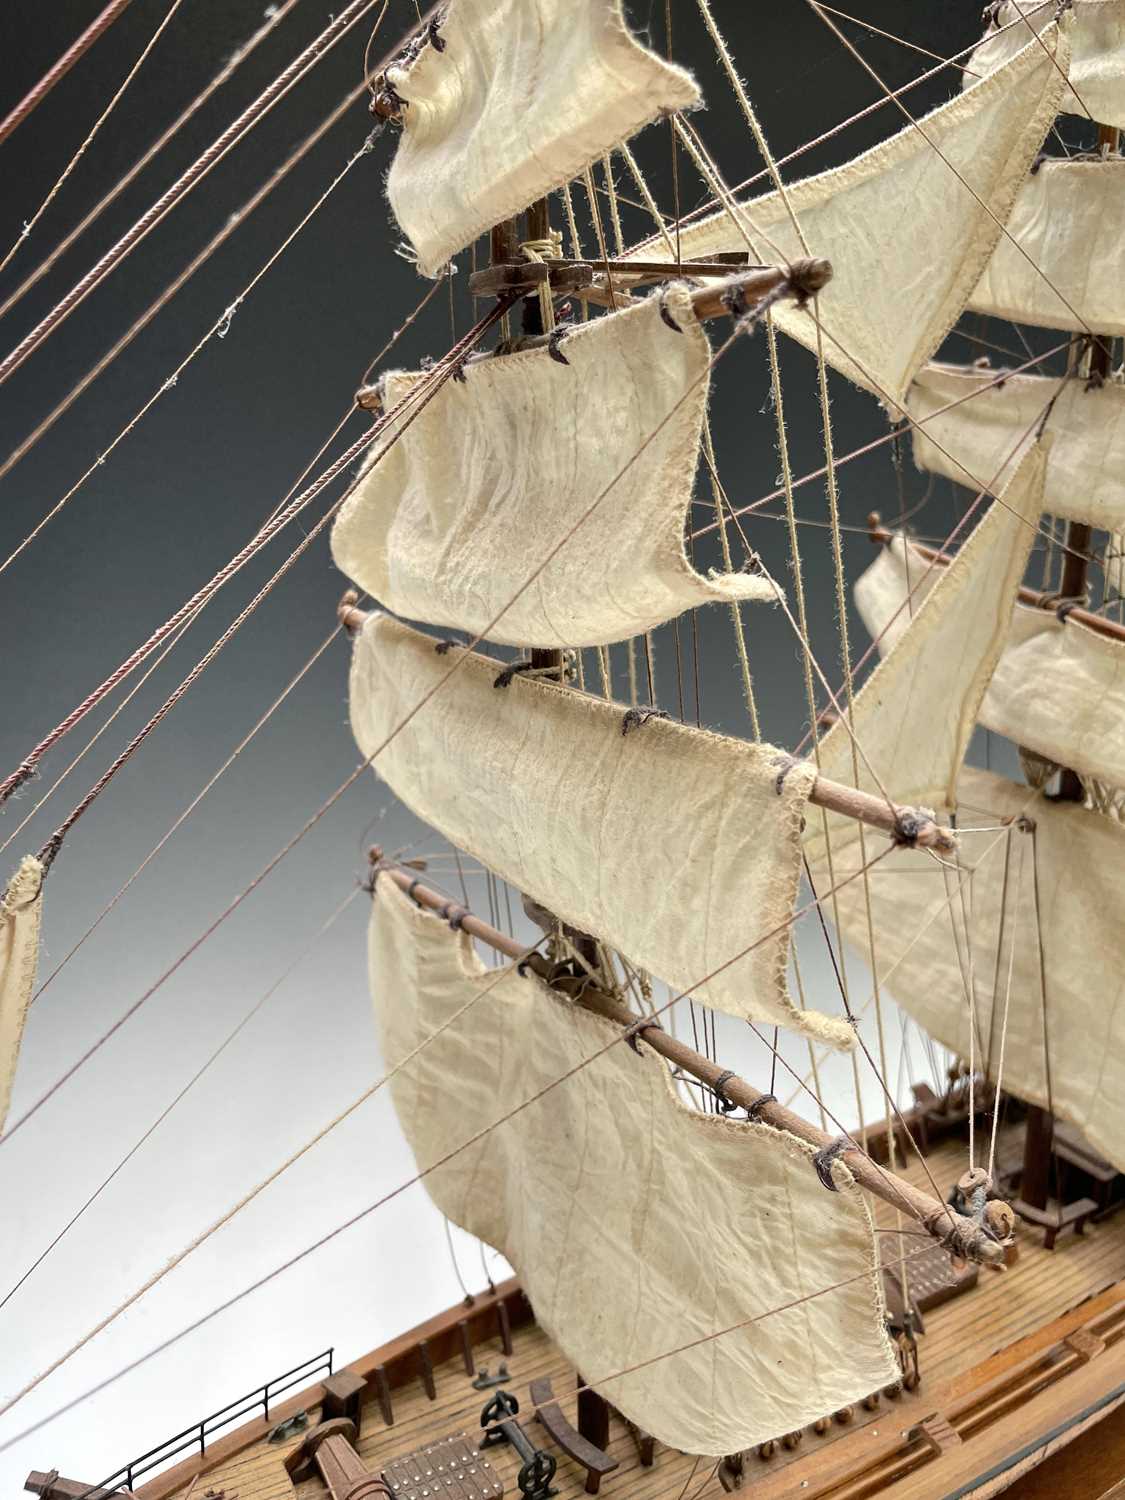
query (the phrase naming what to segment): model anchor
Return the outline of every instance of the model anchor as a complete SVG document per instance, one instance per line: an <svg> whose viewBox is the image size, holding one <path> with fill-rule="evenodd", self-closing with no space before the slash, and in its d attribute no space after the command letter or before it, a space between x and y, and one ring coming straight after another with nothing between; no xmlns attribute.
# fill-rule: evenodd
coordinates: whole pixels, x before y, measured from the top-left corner
<svg viewBox="0 0 1125 1500"><path fill-rule="evenodd" d="M550 1486L558 1465L554 1457L545 1451L535 1448L515 1418L520 1407L515 1396L500 1389L484 1407L481 1416L481 1425L486 1431L479 1445L480 1450L503 1443L511 1443L523 1461L516 1483L526 1500L548 1500L558 1492Z"/></svg>

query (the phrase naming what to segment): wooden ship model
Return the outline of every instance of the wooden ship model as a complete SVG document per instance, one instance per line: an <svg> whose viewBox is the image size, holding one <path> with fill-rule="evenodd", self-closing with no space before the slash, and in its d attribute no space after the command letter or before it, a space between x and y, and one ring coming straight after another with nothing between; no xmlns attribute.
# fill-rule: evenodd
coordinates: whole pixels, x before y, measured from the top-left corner
<svg viewBox="0 0 1125 1500"><path fill-rule="evenodd" d="M374 79L372 114L400 135L387 195L424 277L486 235L490 257L467 277L479 320L427 369L384 373L357 396L374 421L332 531L333 557L352 583L337 612L352 641L351 722L365 765L447 842L517 892L538 935L501 930L421 862L370 851L370 971L383 1074L428 1193L450 1221L504 1253L518 1274L342 1368L292 1373L100 1481L35 1470L26 1487L46 1500L543 1500L585 1493L676 1500L741 1489L759 1497L1107 1496L1125 1494L1125 1160L1125 631L1119 557L1125 526L1124 237L1125 3L994 4L953 99L853 161L799 182L780 175L708 5L701 8L774 183L759 197L728 189L691 119L696 83L628 32L615 0L449 0ZM815 355L827 433L828 369L876 397L920 468L976 493L950 537L934 548L872 515L873 560L854 588L873 645L834 689L808 647L799 554L786 581L768 574L717 471L706 406L712 373L729 348L753 341L771 361L789 532L797 539L780 391L779 334ZM746 646L756 608L784 610L802 643L810 732L799 747L715 734L656 704L653 633L708 603L729 614L751 706ZM714 211L667 218L638 183L658 228L630 246L591 186L590 169L661 117L711 189ZM13 1062L34 976L42 884L67 828L14 876L3 905L0 1031ZM675 1032L672 1009L686 996L776 1042L779 1027L808 1043L807 1077L744 1078ZM792 925L805 913L867 964L873 988L818 1000L793 981ZM1058 374L1030 350L1018 369L934 359L964 314L1050 331ZM908 1108L891 1091L880 998L889 996L950 1055L942 1088L919 1082ZM857 1053L885 1090L886 1121L844 1128L819 1097L818 1059ZM1020 781L965 764L976 725L1019 747ZM1098 140L1079 158L1042 153L1059 113L1094 121ZM598 243L582 252L570 185L586 183ZM6 801L38 765L39 746L0 788ZM840 540L831 448L824 513ZM880 1017L875 1057L860 1026L869 1008ZM724 565L696 566L708 537Z"/></svg>

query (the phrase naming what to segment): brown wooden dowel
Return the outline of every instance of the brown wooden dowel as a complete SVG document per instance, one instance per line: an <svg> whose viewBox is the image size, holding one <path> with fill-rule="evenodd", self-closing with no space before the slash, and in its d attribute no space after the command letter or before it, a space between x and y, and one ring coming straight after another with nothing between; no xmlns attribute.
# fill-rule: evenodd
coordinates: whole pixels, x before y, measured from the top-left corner
<svg viewBox="0 0 1125 1500"><path fill-rule="evenodd" d="M926 810L891 803L876 795L818 776L809 792L809 801L815 805L850 818L897 837L902 842L914 847L950 852L957 848L956 836L950 828L937 823ZM362 629L370 615L356 606L357 594L349 589L343 596L337 608L338 619L353 636Z"/></svg>
<svg viewBox="0 0 1125 1500"><path fill-rule="evenodd" d="M130 4L132 0L111 0L36 84L0 123L0 142L6 140L43 100L93 44Z"/></svg>
<svg viewBox="0 0 1125 1500"><path fill-rule="evenodd" d="M858 1149L849 1147L839 1154L861 1187L917 1220L941 1242L954 1244L960 1254L988 1265L1001 1266L1005 1257L1003 1246L971 1219L957 1213L927 1193L875 1163ZM836 1138L708 1059L655 1024L639 1033L642 1043L713 1090L721 1076L723 1094L738 1107L753 1111L756 1120L791 1133L819 1150L833 1145ZM418 904L436 912L455 907L461 928L511 959L522 960L530 950L497 929L443 895L420 883L412 873L382 863L377 869L410 895ZM590 1009L625 1027L643 1019L604 993L587 991L581 1001Z"/></svg>
<svg viewBox="0 0 1125 1500"><path fill-rule="evenodd" d="M595 260L589 263L556 261L539 264L527 262L500 263L470 276L470 291L478 298L521 289L531 292L547 277L556 296L571 292L585 299L609 306L624 305L629 301L628 285L609 284L615 266L623 273L630 269L646 279L706 275L712 283L692 291L692 307L699 322L751 311L766 298L806 298L820 291L832 278L832 264L825 259L801 258L788 265L754 267L732 274L732 268L715 263L662 267L657 263ZM591 282L591 275L602 274L601 282ZM525 339L519 347L536 347Z"/></svg>

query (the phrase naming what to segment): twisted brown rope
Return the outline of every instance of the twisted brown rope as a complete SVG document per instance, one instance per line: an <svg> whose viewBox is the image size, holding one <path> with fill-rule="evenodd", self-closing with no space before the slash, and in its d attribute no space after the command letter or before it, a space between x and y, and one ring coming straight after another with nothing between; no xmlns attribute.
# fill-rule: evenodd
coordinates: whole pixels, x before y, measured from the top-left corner
<svg viewBox="0 0 1125 1500"><path fill-rule="evenodd" d="M171 616L43 738L0 785L0 805L35 773L40 759L92 710L190 615L247 564L273 537L382 434L389 420L385 415L279 512L263 525L236 555ZM435 366L435 383L418 386L402 404L424 403L451 372L462 352L479 340L504 309L500 305L478 323L452 350L453 366ZM400 405L395 419L403 414Z"/></svg>
<svg viewBox="0 0 1125 1500"><path fill-rule="evenodd" d="M32 112L128 6L131 0L110 0L103 10L57 60L48 71L0 123L0 143L7 139Z"/></svg>
<svg viewBox="0 0 1125 1500"><path fill-rule="evenodd" d="M237 144L267 115L291 87L316 65L358 20L376 4L378 0L351 0L344 9L211 144L149 208L0 363L0 384L7 380L50 335L192 189L197 186L224 155ZM388 51L377 72L388 66L403 45L401 41ZM423 26L437 10L436 4L422 18ZM409 30L411 36L421 28L417 24Z"/></svg>
<svg viewBox="0 0 1125 1500"><path fill-rule="evenodd" d="M200 93L152 143L115 184L0 305L0 319L48 273L61 257L120 195L163 148L252 54L258 46L285 18L300 0L283 0L246 42L237 47L229 59Z"/></svg>
<svg viewBox="0 0 1125 1500"><path fill-rule="evenodd" d="M64 1071L23 1115L0 1136L0 1145L8 1141L125 1024L208 937L228 918L357 779L369 762L364 762L207 928L143 994ZM66 833L179 699L240 625L337 512L361 477L357 475L277 572L126 747L68 817L41 853L49 867ZM388 452L459 366L464 349L476 343L507 309L508 303L500 301L485 315L432 373L392 414L399 425L382 452ZM303 493L317 492L378 436L382 425L378 424L355 444ZM299 496L270 524L275 531L303 497ZM403 421L403 409L413 397L414 403Z"/></svg>

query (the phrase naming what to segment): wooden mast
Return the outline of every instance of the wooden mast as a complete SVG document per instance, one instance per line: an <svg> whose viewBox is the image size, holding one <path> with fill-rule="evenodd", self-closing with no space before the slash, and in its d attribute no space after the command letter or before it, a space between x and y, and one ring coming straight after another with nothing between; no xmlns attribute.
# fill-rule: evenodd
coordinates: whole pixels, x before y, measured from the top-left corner
<svg viewBox="0 0 1125 1500"><path fill-rule="evenodd" d="M1028 1110L1017 1212L1046 1228L1046 1248L1053 1248L1056 1232L1091 1212L1091 1200L1084 1198L1064 1205L1058 1181L1058 1165L1053 1152L1054 1120L1050 1111L1032 1103ZM1072 519L1067 527L1059 590L1063 600L1077 599L1085 603L1093 530L1090 524ZM1090 349L1089 379L1100 384L1111 371L1112 334L1094 335ZM1057 800L1084 803L1085 789L1078 773L1069 767L1061 767ZM1117 127L1098 124L1098 144L1104 150L1116 153L1119 137ZM1050 1176L1055 1172L1056 1208L1050 1209ZM1044 1014L1044 1050L1048 1047L1048 1018ZM1050 1058L1045 1055L1044 1062L1050 1088ZM1049 999L1044 991L1041 1002L1046 1009Z"/></svg>
<svg viewBox="0 0 1125 1500"><path fill-rule="evenodd" d="M857 1148L848 1145L840 1154L860 1186L919 1221L939 1242L956 1247L956 1253L986 1265L1000 1267L1004 1262L1004 1246L990 1231L877 1164ZM838 1145L835 1139L765 1093L738 1078L674 1037L654 1022L639 1032L645 1045L713 1090L720 1080L723 1094L734 1103L752 1112L756 1120L789 1132L820 1150ZM446 896L420 883L414 873L377 860L375 869L386 875L420 905L440 914L452 904ZM462 916L458 910L459 926L513 960L523 960L529 955L526 947L469 912ZM592 1010L628 1028L645 1020L610 996L587 988L579 999Z"/></svg>

